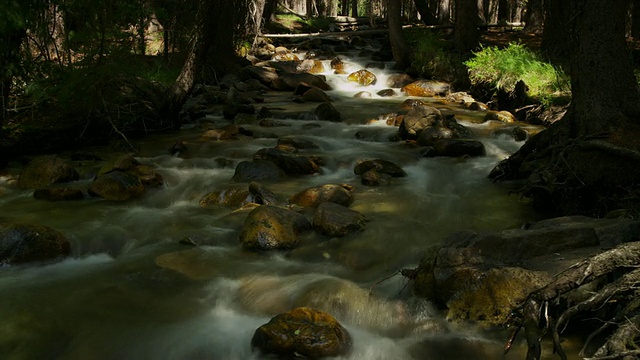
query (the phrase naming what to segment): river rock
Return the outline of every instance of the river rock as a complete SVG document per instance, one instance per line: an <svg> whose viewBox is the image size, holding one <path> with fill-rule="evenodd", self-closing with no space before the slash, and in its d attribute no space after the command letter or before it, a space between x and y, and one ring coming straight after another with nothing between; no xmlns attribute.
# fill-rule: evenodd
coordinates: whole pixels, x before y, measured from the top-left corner
<svg viewBox="0 0 640 360"><path fill-rule="evenodd" d="M391 88L401 88L415 81L414 80L411 76L403 73L401 74L391 74L388 76L386 85Z"/></svg>
<svg viewBox="0 0 640 360"><path fill-rule="evenodd" d="M383 89L385 90L381 90L376 93L378 96L385 97L390 97L395 96L398 94L392 89Z"/></svg>
<svg viewBox="0 0 640 360"><path fill-rule="evenodd" d="M414 283L414 289L417 294L433 301L447 309L447 317L453 320L472 320L489 325L502 325L510 312L529 292L543 285L559 272L588 256L625 242L637 241L640 230L640 222L628 219L594 219L582 216L571 216L540 221L518 229L510 229L495 233L479 233L464 231L450 235L441 244L427 251L420 263Z"/></svg>
<svg viewBox="0 0 640 360"><path fill-rule="evenodd" d="M443 139L437 139L432 142L432 148L436 151L428 155L428 157L435 156L439 156L456 157L467 156L474 157L483 156L487 153L484 146L481 141L469 139L445 138Z"/></svg>
<svg viewBox="0 0 640 360"><path fill-rule="evenodd" d="M275 194L271 191L261 184L257 182L251 182L249 185L249 192L253 197L253 201L258 204L265 205L278 205L280 202Z"/></svg>
<svg viewBox="0 0 640 360"><path fill-rule="evenodd" d="M155 171L155 169L150 166L141 163L136 159L129 155L125 154L114 158L104 164L98 172L97 176L100 177L112 172L120 171L136 177L146 187L158 187L164 184L164 181L162 175Z"/></svg>
<svg viewBox="0 0 640 360"><path fill-rule="evenodd" d="M461 104L468 104L472 103L476 101L471 95L465 92L453 92L455 93L448 94L445 99L446 101Z"/></svg>
<svg viewBox="0 0 640 360"><path fill-rule="evenodd" d="M280 250L291 249L297 246L299 241L297 234L311 228L311 224L304 216L293 211L268 205L261 205L252 210L247 217L244 223L239 239L244 249L255 251Z"/></svg>
<svg viewBox="0 0 640 360"><path fill-rule="evenodd" d="M370 92L364 91L360 91L353 95L354 98L372 98L372 94Z"/></svg>
<svg viewBox="0 0 640 360"><path fill-rule="evenodd" d="M263 160L272 162L282 169L287 175L310 175L319 172L319 167L309 156L297 155L286 152L278 148L263 148L254 154L254 160Z"/></svg>
<svg viewBox="0 0 640 360"><path fill-rule="evenodd" d="M363 86L375 85L377 81L376 75L371 72L365 69L361 69L348 75L347 79L352 82L355 82Z"/></svg>
<svg viewBox="0 0 640 360"><path fill-rule="evenodd" d="M337 57L333 58L330 63L331 69L333 69L335 74L346 74L345 67L345 65L341 58Z"/></svg>
<svg viewBox="0 0 640 360"><path fill-rule="evenodd" d="M259 349L262 353L275 354L279 357L294 358L301 355L306 358L315 359L340 356L348 353L352 346L352 340L350 335L344 327L330 314L310 308L300 307L275 316L268 323L261 326L255 331L251 341L251 347Z"/></svg>
<svg viewBox="0 0 640 360"><path fill-rule="evenodd" d="M363 175L366 171L374 170L378 172L383 174L387 174L393 177L405 177L407 174L401 167L394 163L383 159L375 159L371 160L366 160L358 162L354 168L354 173L357 175Z"/></svg>
<svg viewBox="0 0 640 360"><path fill-rule="evenodd" d="M503 138L507 137L512 139L518 142L525 141L528 137L528 132L524 129L518 126L510 127L500 128L492 132L491 136L494 138Z"/></svg>
<svg viewBox="0 0 640 360"><path fill-rule="evenodd" d="M316 143L310 140L297 136L284 136L277 139L277 145L285 145L290 146L296 149L317 149L320 147Z"/></svg>
<svg viewBox="0 0 640 360"><path fill-rule="evenodd" d="M447 96L450 90L450 85L444 82L431 80L418 80L410 84L404 86L401 90L408 96L428 97L441 96Z"/></svg>
<svg viewBox="0 0 640 360"><path fill-rule="evenodd" d="M367 218L362 214L338 204L329 202L319 204L314 214L313 221L313 226L316 231L322 234L333 237L342 237L348 235L349 233L363 231L366 226Z"/></svg>
<svg viewBox="0 0 640 360"><path fill-rule="evenodd" d="M317 106L314 113L319 120L326 120L330 121L337 122L341 121L341 114L330 102L326 102Z"/></svg>
<svg viewBox="0 0 640 360"><path fill-rule="evenodd" d="M421 131L438 123L442 118L441 112L437 109L430 106L425 105L421 106L417 106L411 109L405 114L402 122L399 127L399 135L406 140L416 140L418 137Z"/></svg>
<svg viewBox="0 0 640 360"><path fill-rule="evenodd" d="M500 121L506 123L512 123L516 121L516 120L513 114L512 114L508 111L497 111L489 110L486 114L484 120L486 121L493 120Z"/></svg>
<svg viewBox="0 0 640 360"><path fill-rule="evenodd" d="M274 83L280 78L273 67L268 67L254 66L252 65L244 67L240 74L240 76L247 79L251 78L259 80L263 84L271 88L274 88Z"/></svg>
<svg viewBox="0 0 640 360"><path fill-rule="evenodd" d="M61 233L49 227L39 225L0 223L0 265L14 265L32 262L52 260L68 256L70 253L70 244L66 237Z"/></svg>
<svg viewBox="0 0 640 360"><path fill-rule="evenodd" d="M55 156L45 156L33 159L29 163L22 171L18 180L17 186L22 189L31 189L42 188L54 184L74 181L79 179L79 173L71 164L60 158Z"/></svg>
<svg viewBox="0 0 640 360"><path fill-rule="evenodd" d="M421 100L417 99L407 99L401 104L401 108L403 109L410 110L416 107L421 107L419 106L427 105L427 103Z"/></svg>
<svg viewBox="0 0 640 360"><path fill-rule="evenodd" d="M364 328L379 331L384 331L397 326L403 326L410 322L406 309L401 302L379 298L368 289L363 288L351 281L315 273L284 276L262 275L253 275L242 278L234 302L253 314L262 315L284 312L294 307L310 307L333 314L337 317L354 325Z"/></svg>
<svg viewBox="0 0 640 360"><path fill-rule="evenodd" d="M220 274L220 259L216 257L214 253L206 251L198 247L191 249L168 253L160 255L155 258L155 264L159 267L177 272L195 280L203 280L210 279Z"/></svg>
<svg viewBox="0 0 640 360"><path fill-rule="evenodd" d="M233 188L229 189L219 190L207 194L199 201L199 205L204 208L214 208L220 206L234 208L239 208L247 204L254 202L254 197L248 190Z"/></svg>
<svg viewBox="0 0 640 360"><path fill-rule="evenodd" d="M106 200L117 201L125 201L142 196L145 192L145 187L139 178L127 172L119 171L112 171L96 178L90 185L88 189L89 195L102 198Z"/></svg>
<svg viewBox="0 0 640 360"><path fill-rule="evenodd" d="M255 160L253 161L242 161L237 165L232 179L237 182L260 181L278 180L286 177L285 171L271 161Z"/></svg>
<svg viewBox="0 0 640 360"><path fill-rule="evenodd" d="M49 187L36 189L33 194L34 198L39 199L53 201L58 201L81 200L84 198L84 194L82 190L78 188L71 187L57 186L53 186Z"/></svg>
<svg viewBox="0 0 640 360"><path fill-rule="evenodd" d="M311 86L313 86L325 91L332 90L332 87L320 76L307 73L287 73L280 75L278 81L274 81L274 86L277 86L276 90L293 90L302 83L305 83Z"/></svg>
<svg viewBox="0 0 640 360"><path fill-rule="evenodd" d="M367 186L371 186L390 185L393 181L393 177L388 174L382 173L374 169L364 172L361 176L361 183Z"/></svg>
<svg viewBox="0 0 640 360"><path fill-rule="evenodd" d="M303 93L301 97L303 101L310 102L319 102L326 103L331 102L331 98L324 92L320 89L316 87L311 87L310 89Z"/></svg>
<svg viewBox="0 0 640 360"><path fill-rule="evenodd" d="M316 207L325 202L330 202L345 206L347 207L353 203L354 199L352 193L353 187L345 184L340 185L334 184L326 184L321 186L311 187L296 194L289 199L289 203L305 207Z"/></svg>
<svg viewBox="0 0 640 360"><path fill-rule="evenodd" d="M459 137L452 130L443 126L433 126L423 130L417 138L416 143L421 146L433 146L437 140L442 139L450 139Z"/></svg>

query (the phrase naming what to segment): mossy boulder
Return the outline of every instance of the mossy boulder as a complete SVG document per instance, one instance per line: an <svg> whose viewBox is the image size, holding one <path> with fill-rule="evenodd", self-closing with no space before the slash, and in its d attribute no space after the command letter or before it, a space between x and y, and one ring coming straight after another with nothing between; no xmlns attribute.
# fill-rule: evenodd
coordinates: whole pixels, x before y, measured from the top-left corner
<svg viewBox="0 0 640 360"><path fill-rule="evenodd" d="M311 225L307 219L302 215L290 210L268 205L264 205L254 208L248 215L245 221L239 237L242 247L247 250L257 251L278 250L283 250L295 248L299 244L298 233L310 229Z"/></svg>
<svg viewBox="0 0 640 360"><path fill-rule="evenodd" d="M213 208L221 206L222 207L238 208L250 203L254 202L253 195L248 190L235 188L229 188L231 189L226 189L214 191L207 194L200 200L199 205L204 208Z"/></svg>
<svg viewBox="0 0 640 360"><path fill-rule="evenodd" d="M78 180L80 175L75 168L69 163L63 159L56 156L45 156L33 159L22 171L19 177L17 185L22 189L34 189L46 187L53 184L63 183Z"/></svg>
<svg viewBox="0 0 640 360"><path fill-rule="evenodd" d="M319 205L314 213L313 222L313 226L316 231L322 234L333 237L342 237L354 232L359 232L364 230L366 226L367 218L359 212L347 208L341 205L329 202L326 202Z"/></svg>
<svg viewBox="0 0 640 360"><path fill-rule="evenodd" d="M382 159L373 159L371 160L365 160L358 162L354 168L354 173L357 175L362 175L368 171L373 170L377 171L377 172L390 175L392 177L404 177L408 174L398 165L390 161Z"/></svg>
<svg viewBox="0 0 640 360"><path fill-rule="evenodd" d="M349 352L352 346L352 338L348 332L334 317L327 313L306 307L300 307L275 316L268 323L261 326L255 331L251 341L251 346L266 354L274 354L280 357L293 358L300 356L312 359L345 355Z"/></svg>
<svg viewBox="0 0 640 360"><path fill-rule="evenodd" d="M49 227L38 225L5 223L0 225L0 265L4 264L13 265L42 261L47 261L65 257L70 254L70 244L67 238L61 233Z"/></svg>
<svg viewBox="0 0 640 360"><path fill-rule="evenodd" d="M419 105L413 107L404 115L403 120L399 127L399 134L403 140L416 140L421 132L425 129L439 123L442 119L442 115L440 111L433 107L425 105Z"/></svg>
<svg viewBox="0 0 640 360"><path fill-rule="evenodd" d="M330 202L349 207L348 206L355 200L352 194L353 187L345 184L340 185L336 184L327 184L319 186L313 187L304 190L296 194L289 199L289 203L305 207L316 207L325 202Z"/></svg>
<svg viewBox="0 0 640 360"><path fill-rule="evenodd" d="M257 160L252 161L242 161L237 165L232 179L237 182L277 180L287 177L285 171L271 161Z"/></svg>
<svg viewBox="0 0 640 360"><path fill-rule="evenodd" d="M87 192L92 196L102 198L106 200L117 201L125 201L140 197L145 193L145 187L139 178L127 172L119 171L112 171L96 178L90 185Z"/></svg>

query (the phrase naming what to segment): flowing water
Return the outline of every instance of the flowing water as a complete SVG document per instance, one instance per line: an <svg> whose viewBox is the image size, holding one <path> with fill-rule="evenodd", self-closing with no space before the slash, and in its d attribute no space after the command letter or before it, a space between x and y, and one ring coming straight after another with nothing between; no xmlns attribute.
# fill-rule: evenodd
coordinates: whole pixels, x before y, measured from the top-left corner
<svg viewBox="0 0 640 360"><path fill-rule="evenodd" d="M490 332L448 323L430 303L411 296L406 279L398 275L382 281L402 268L415 267L424 251L451 233L463 229L486 231L517 227L535 218L530 208L485 178L492 166L522 145L512 140L489 137L488 125L472 122L483 115L431 100L475 131L486 147L488 156L477 158L422 158L416 149L387 139L398 131L375 118L398 109L405 97L353 99L353 94L364 89L375 94L383 85L365 88L348 84L345 75L326 74L336 90L328 92L345 120L340 123L317 121L311 116L286 116L277 120L289 126L269 128L245 125L263 138L233 141L203 140L198 126L187 127L177 134L150 137L142 142L138 160L156 167L166 180L163 188L148 192L143 198L121 204L91 198L76 202L48 202L34 199L31 192L18 190L12 184L15 173L0 178L0 220L47 225L68 235L72 244L71 258L51 264L0 269L0 359L261 359L249 346L254 330L279 312L304 304L330 310L354 336L354 349L346 359L502 359L504 331ZM263 184L283 200L307 187L329 183L345 183L355 185L353 208L369 218L365 232L334 240L314 233L303 234L300 247L289 253L254 254L241 251L237 237L247 212L223 208L203 209L197 203L208 192L238 185L231 181L236 163L249 159L259 148L275 146L277 136L295 135L313 141L319 148L306 151L328 159L319 174ZM365 187L352 172L357 160L384 158L402 166L409 175L388 186ZM265 106L290 110L313 106L282 101L291 94L267 94ZM83 176L78 185L89 183L100 164L78 163ZM177 158L166 151L177 138L183 140L189 149ZM201 245L190 248L177 242L188 237ZM226 124L222 116L208 116L205 120L214 124ZM521 342L507 358L523 358ZM360 68L356 59L345 59L354 71ZM233 166L222 166L218 158L231 159ZM379 84L384 84L385 73L378 71Z"/></svg>

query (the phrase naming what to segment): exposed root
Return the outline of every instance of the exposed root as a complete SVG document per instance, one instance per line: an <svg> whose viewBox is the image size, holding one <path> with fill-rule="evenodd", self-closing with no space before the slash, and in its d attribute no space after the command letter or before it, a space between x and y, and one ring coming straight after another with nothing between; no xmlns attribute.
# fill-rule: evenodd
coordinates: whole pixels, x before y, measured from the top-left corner
<svg viewBox="0 0 640 360"><path fill-rule="evenodd" d="M524 302L522 306L514 311L520 315L519 321L514 325L524 327L528 345L527 360L533 360L540 359L541 353L540 341L546 329L551 327L553 321L548 314L548 307L550 302L557 300L564 294L605 275L611 275L615 271L624 273L618 280L605 286L588 299L568 309L561 314L557 322L552 328L555 349L562 360L567 358L560 345L559 330L566 325L569 319L581 313L596 310L610 301L614 300L621 304L625 304L624 314L621 309L610 323L615 325L621 319L638 309L637 293L640 280L640 241L624 244L577 263L557 276L553 281L544 287L531 293ZM619 346L620 342L633 344L634 339L639 335L637 323L640 318L633 316L634 321L627 321L610 337L606 344L612 342L608 348L618 352L625 352L628 348ZM605 351L601 354L599 349L595 356L608 356L615 353ZM514 334L506 344L510 344L515 336ZM595 331L600 333L606 325ZM505 352L511 346L505 345ZM545 320L541 329L541 319Z"/></svg>

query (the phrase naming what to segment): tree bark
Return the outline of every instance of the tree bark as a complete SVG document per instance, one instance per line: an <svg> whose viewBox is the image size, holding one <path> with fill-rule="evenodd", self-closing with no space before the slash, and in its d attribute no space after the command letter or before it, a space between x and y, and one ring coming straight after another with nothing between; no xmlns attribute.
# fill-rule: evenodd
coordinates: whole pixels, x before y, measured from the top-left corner
<svg viewBox="0 0 640 360"><path fill-rule="evenodd" d="M456 16L455 33L454 31L456 49L463 52L468 52L478 47L480 36L478 25L478 21L477 0L456 0Z"/></svg>
<svg viewBox="0 0 640 360"><path fill-rule="evenodd" d="M414 3L419 14L420 14L421 20L425 25L433 25L437 24L437 20L429 5L429 2L426 0L414 0Z"/></svg>
<svg viewBox="0 0 640 360"><path fill-rule="evenodd" d="M263 14L263 26L267 26L272 22L276 21L276 9L278 1L276 0L266 0L265 2Z"/></svg>
<svg viewBox="0 0 640 360"><path fill-rule="evenodd" d="M358 0L352 0L351 5L351 16L355 18L356 17L358 17Z"/></svg>
<svg viewBox="0 0 640 360"><path fill-rule="evenodd" d="M578 40L578 45L572 52L571 72L573 121L578 135L592 135L611 131L629 120L637 122L640 111L637 81L633 73L633 68L625 38L625 20L629 4L628 0L609 2L574 0L575 9L579 9L571 37Z"/></svg>
<svg viewBox="0 0 640 360"><path fill-rule="evenodd" d="M573 1L560 1L548 0L544 2L544 21L543 34L541 48L544 54L553 62L560 64L564 64L576 45L576 39L572 38L571 29L575 20L575 16L578 12Z"/></svg>
<svg viewBox="0 0 640 360"><path fill-rule="evenodd" d="M528 0L526 13L524 21L525 21L525 26L524 31L538 34L542 33L543 27L544 17L543 0Z"/></svg>
<svg viewBox="0 0 640 360"><path fill-rule="evenodd" d="M438 5L438 14L437 16L439 20L440 24L450 24L451 22L451 0L439 0Z"/></svg>
<svg viewBox="0 0 640 360"><path fill-rule="evenodd" d="M232 3L224 0L199 0L196 18L196 27L191 49L180 74L166 95L166 106L165 113L173 119L176 119L184 102L196 83L205 79L215 80L217 76L237 69L239 65L235 55L234 42L236 37L255 32L257 24L251 24L253 14L250 7L256 4L251 0L243 0ZM205 65L210 71L204 72ZM180 124L176 120L175 125Z"/></svg>
<svg viewBox="0 0 640 360"><path fill-rule="evenodd" d="M632 4L631 21L631 35L635 40L640 39L640 0L633 0Z"/></svg>
<svg viewBox="0 0 640 360"><path fill-rule="evenodd" d="M396 66L397 68L405 69L410 66L410 56L409 49L407 45L402 31L401 8L400 0L387 0L387 10L389 33L390 40Z"/></svg>

